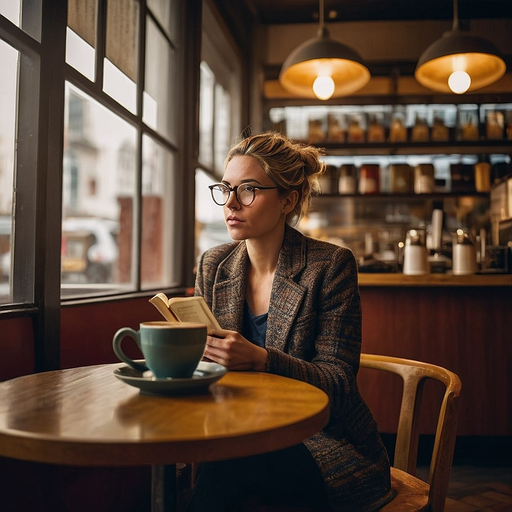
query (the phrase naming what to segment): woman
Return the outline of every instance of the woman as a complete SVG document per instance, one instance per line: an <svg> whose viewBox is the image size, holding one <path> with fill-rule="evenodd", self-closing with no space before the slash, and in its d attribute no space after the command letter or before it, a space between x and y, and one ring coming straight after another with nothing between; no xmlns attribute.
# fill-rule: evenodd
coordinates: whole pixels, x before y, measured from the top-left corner
<svg viewBox="0 0 512 512"><path fill-rule="evenodd" d="M324 430L295 447L261 456L207 464L202 467L188 510L241 510L240 505L247 497L277 505L307 505L317 510L375 511L391 499L389 462L372 415L360 396L356 381L361 347L361 312L356 263L350 250L303 236L291 226L308 211L311 196L317 189L317 176L325 170L320 151L313 147L293 143L278 133L265 133L247 138L234 147L227 156L222 183L210 186L213 200L223 207L226 225L233 242L206 251L199 260L195 294L203 296L223 328L230 332L223 338L208 337L205 357L230 369L269 372L309 382L325 391L330 399L330 421Z"/></svg>

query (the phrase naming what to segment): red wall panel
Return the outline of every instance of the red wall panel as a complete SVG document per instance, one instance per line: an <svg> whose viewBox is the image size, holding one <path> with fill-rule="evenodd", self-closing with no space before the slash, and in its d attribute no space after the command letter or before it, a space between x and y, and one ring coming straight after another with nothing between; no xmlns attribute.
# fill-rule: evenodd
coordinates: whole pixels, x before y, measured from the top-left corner
<svg viewBox="0 0 512 512"><path fill-rule="evenodd" d="M13 378L19 376L29 374L34 372L34 346L33 327L31 318L27 317L13 318L0 320L0 350L2 355L0 358L0 379L1 381Z"/></svg>
<svg viewBox="0 0 512 512"><path fill-rule="evenodd" d="M61 368L66 368L115 362L119 362L112 349L112 337L120 327L131 327L137 330L141 321L162 320L161 316L153 305L148 302L148 298L137 298L105 303L82 304L75 306L66 306L61 309ZM129 357L136 358L143 358L134 341L127 338L123 344L123 348Z"/></svg>

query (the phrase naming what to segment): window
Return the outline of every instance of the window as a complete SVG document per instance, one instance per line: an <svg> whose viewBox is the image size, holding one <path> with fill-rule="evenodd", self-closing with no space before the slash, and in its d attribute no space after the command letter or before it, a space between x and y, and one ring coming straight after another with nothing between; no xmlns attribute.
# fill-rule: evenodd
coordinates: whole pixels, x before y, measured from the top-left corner
<svg viewBox="0 0 512 512"><path fill-rule="evenodd" d="M68 22L67 57L89 81L70 81L66 83L66 117L63 179L62 295L66 297L104 294L150 289L162 289L178 285L180 278L179 252L173 251L178 238L176 184L179 180L175 172L180 154L177 125L178 97L177 31L169 31L155 21L164 16L171 22L177 15L176 5L163 0L149 2L146 14L137 0L108 1L105 22L98 25L105 26L105 56L96 50L96 0L69 0ZM68 254L70 237L82 237L82 261ZM144 90L139 82L139 45L144 49ZM145 40L141 40L138 28L140 15L145 19ZM104 94L99 94L94 84L99 85Z"/></svg>
<svg viewBox="0 0 512 512"><path fill-rule="evenodd" d="M236 140L240 132L240 121L241 103L240 99L241 81L241 69L240 58L234 49L235 45L226 36L227 31L219 25L218 18L213 15L208 3L205 3L203 13L202 60L200 70L200 101L199 158L200 167L196 171L196 253L200 254L210 247L230 240L224 223L222 209L212 202L208 185L219 180L223 173L224 160L230 148Z"/></svg>
<svg viewBox="0 0 512 512"><path fill-rule="evenodd" d="M7 301L12 301L11 272L13 251L12 236L13 223L12 217L14 181L15 138L16 116L17 72L19 56L19 52L4 42L0 40L0 61L3 71L0 75L0 109L2 113L0 121L0 302Z"/></svg>
<svg viewBox="0 0 512 512"><path fill-rule="evenodd" d="M132 240L134 239L133 206L135 202L137 177L136 161L137 131L135 127L68 82L66 88L65 140L63 172L63 208L61 261L62 271L62 295L71 295L98 292L98 285L103 284L102 290L115 291L133 288ZM69 254L70 240L74 241L74 248L80 242L82 246L81 258L77 257L76 250ZM91 285L84 289L83 284Z"/></svg>
<svg viewBox="0 0 512 512"><path fill-rule="evenodd" d="M184 247L187 242L183 235L183 191L191 189L184 164L182 103L184 92L181 84L185 65L198 66L184 59L183 29L188 12L184 3L175 0L109 0L105 5L97 0L67 0L67 12L55 14L52 2L12 0L0 0L0 105L2 114L0 118L0 307L29 307L37 302L36 294L55 287L63 299L98 298L126 293L184 287ZM48 268L55 268L55 281L48 277ZM60 129L37 132L40 125ZM52 33L51 38L41 39L43 33ZM55 212L51 220L47 218L47 211Z"/></svg>
<svg viewBox="0 0 512 512"><path fill-rule="evenodd" d="M36 220L36 181L33 173L37 149L38 118L37 105L40 96L30 87L38 83L40 60L37 52L40 29L41 3L35 0L28 6L15 1L0 0L0 14L2 21L0 28L0 102L1 107L0 124L0 304L17 302L30 303L34 301L35 228Z"/></svg>

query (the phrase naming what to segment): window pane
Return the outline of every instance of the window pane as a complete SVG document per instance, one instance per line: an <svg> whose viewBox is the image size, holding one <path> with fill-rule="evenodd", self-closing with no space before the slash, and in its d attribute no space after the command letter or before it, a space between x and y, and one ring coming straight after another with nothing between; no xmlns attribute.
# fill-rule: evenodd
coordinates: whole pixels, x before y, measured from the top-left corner
<svg viewBox="0 0 512 512"><path fill-rule="evenodd" d="M12 301L12 280L11 263L14 249L11 243L13 239L12 226L12 207L14 183L15 140L16 122L17 87L17 68L19 55L17 51L2 41L0 41L0 64L2 71L0 75L0 135L0 303Z"/></svg>
<svg viewBox="0 0 512 512"><path fill-rule="evenodd" d="M66 35L66 62L73 67L91 81L95 81L95 57L96 53L94 47L89 44L77 34L68 28Z"/></svg>
<svg viewBox="0 0 512 512"><path fill-rule="evenodd" d="M21 0L0 0L0 13L8 19L13 23L19 27L20 25L20 18Z"/></svg>
<svg viewBox="0 0 512 512"><path fill-rule="evenodd" d="M66 83L66 114L63 189L62 292L65 296L105 293L134 288L133 268L134 234L136 207L134 199L136 191L136 129L71 85Z"/></svg>
<svg viewBox="0 0 512 512"><path fill-rule="evenodd" d="M215 92L215 123L214 132L215 142L214 149L215 171L222 173L225 158L229 150L230 124L230 108L231 100L226 90L220 85L216 83Z"/></svg>
<svg viewBox="0 0 512 512"><path fill-rule="evenodd" d="M106 93L117 101L131 112L136 114L136 84L107 59L104 59L104 85L103 89Z"/></svg>
<svg viewBox="0 0 512 512"><path fill-rule="evenodd" d="M68 23L66 47L66 62L72 66L92 81L95 79L95 61L97 5L97 0L68 0Z"/></svg>
<svg viewBox="0 0 512 512"><path fill-rule="evenodd" d="M174 106L179 104L176 84L177 74L175 53L167 41L152 20L148 16L147 21L146 48L146 61L145 84L143 115L143 121L148 125L176 144L176 110Z"/></svg>
<svg viewBox="0 0 512 512"><path fill-rule="evenodd" d="M138 0L109 0L107 3L107 23L106 46L106 58L135 83L137 79L138 47L138 28L139 6Z"/></svg>
<svg viewBox="0 0 512 512"><path fill-rule="evenodd" d="M98 14L98 7L97 0L68 0L68 27L66 33L66 62L92 81L95 79L96 65L96 21Z"/></svg>
<svg viewBox="0 0 512 512"><path fill-rule="evenodd" d="M148 136L144 136L143 141L142 209L141 266L141 285L143 289L171 286L177 283L177 271L178 261L176 248L178 244L176 226L175 206L179 195L176 184L177 179L174 154Z"/></svg>
<svg viewBox="0 0 512 512"><path fill-rule="evenodd" d="M214 246L231 241L224 220L223 208L218 206L213 202L208 185L217 182L201 169L197 169L195 175L196 198L195 199L196 208L195 212L196 218L196 250L198 255L202 254L207 249Z"/></svg>
<svg viewBox="0 0 512 512"><path fill-rule="evenodd" d="M201 163L208 167L213 167L213 125L214 103L215 77L207 64L203 60L200 67L200 123L199 146L199 159Z"/></svg>
<svg viewBox="0 0 512 512"><path fill-rule="evenodd" d="M33 38L40 42L41 34L41 0L36 0L26 1L24 6L22 0L0 0L0 14L5 17Z"/></svg>
<svg viewBox="0 0 512 512"><path fill-rule="evenodd" d="M135 0L108 0L107 5L106 54L104 62L104 81L103 90L122 105L136 114L136 90L138 57L139 37L138 30L139 2Z"/></svg>
<svg viewBox="0 0 512 512"><path fill-rule="evenodd" d="M96 47L96 30L97 8L97 0L68 0L68 27L78 35L92 47Z"/></svg>
<svg viewBox="0 0 512 512"><path fill-rule="evenodd" d="M168 35L171 39L175 39L177 30L177 18L176 14L177 10L178 0L148 0L147 4L159 22L166 31Z"/></svg>

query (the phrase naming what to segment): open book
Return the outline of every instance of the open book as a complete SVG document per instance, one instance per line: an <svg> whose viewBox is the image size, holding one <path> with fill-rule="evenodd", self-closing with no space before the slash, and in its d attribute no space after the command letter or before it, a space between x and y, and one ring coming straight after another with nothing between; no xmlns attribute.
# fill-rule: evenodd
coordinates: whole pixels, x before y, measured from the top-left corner
<svg viewBox="0 0 512 512"><path fill-rule="evenodd" d="M167 321L174 322L192 322L206 324L209 335L220 337L225 336L226 331L221 328L213 314L204 300L202 296L184 297L174 297L169 299L164 293L158 293L149 300L159 311Z"/></svg>

